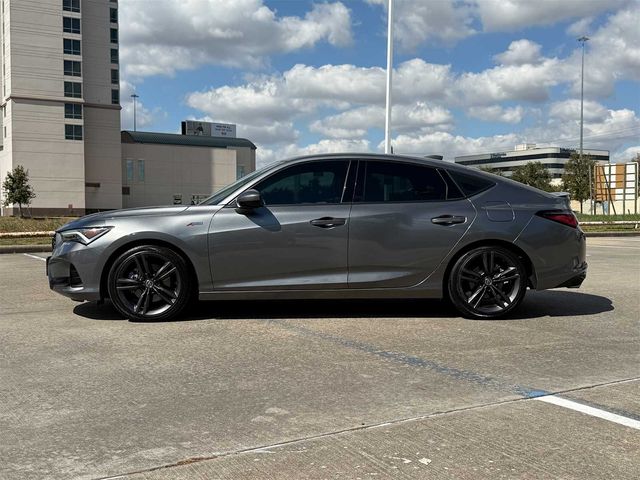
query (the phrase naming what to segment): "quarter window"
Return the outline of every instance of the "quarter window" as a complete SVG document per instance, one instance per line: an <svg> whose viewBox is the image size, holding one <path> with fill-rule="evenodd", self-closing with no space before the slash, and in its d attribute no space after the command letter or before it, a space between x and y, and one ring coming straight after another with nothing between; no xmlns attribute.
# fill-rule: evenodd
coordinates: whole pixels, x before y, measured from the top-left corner
<svg viewBox="0 0 640 480"><path fill-rule="evenodd" d="M370 161L361 163L361 169L364 165L365 171L358 176L363 180L358 182L359 187L355 197L355 201L362 202L407 202L440 201L446 200L446 185L436 169L424 166L392 162L380 162Z"/></svg>
<svg viewBox="0 0 640 480"><path fill-rule="evenodd" d="M64 60L64 75L69 76L74 76L81 77L81 62L78 61Z"/></svg>
<svg viewBox="0 0 640 480"><path fill-rule="evenodd" d="M266 205L324 204L335 204L341 202L349 161L325 161L323 162L314 162L291 166L269 177L255 187L261 194Z"/></svg>
<svg viewBox="0 0 640 480"><path fill-rule="evenodd" d="M80 104L74 104L66 103L65 106L65 118L74 119L82 119L82 105Z"/></svg>
<svg viewBox="0 0 640 480"><path fill-rule="evenodd" d="M64 54L75 55L81 55L81 45L80 40L65 39L63 41L63 50Z"/></svg>
<svg viewBox="0 0 640 480"><path fill-rule="evenodd" d="M83 129L82 125L65 125L65 139L70 140L83 140Z"/></svg>
<svg viewBox="0 0 640 480"><path fill-rule="evenodd" d="M63 17L63 31L66 33L81 34L80 27L80 18Z"/></svg>
<svg viewBox="0 0 640 480"><path fill-rule="evenodd" d="M82 96L82 84L75 82L64 82L64 94L66 97L81 98Z"/></svg>
<svg viewBox="0 0 640 480"><path fill-rule="evenodd" d="M458 171L448 170L449 174L464 193L467 196L472 196L493 186L495 183L488 179L473 175L469 175Z"/></svg>

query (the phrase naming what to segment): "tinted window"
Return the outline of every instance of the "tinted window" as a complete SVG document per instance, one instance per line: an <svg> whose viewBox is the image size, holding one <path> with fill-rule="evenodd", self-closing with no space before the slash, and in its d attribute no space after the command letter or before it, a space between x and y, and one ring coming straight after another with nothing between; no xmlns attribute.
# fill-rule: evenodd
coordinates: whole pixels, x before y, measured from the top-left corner
<svg viewBox="0 0 640 480"><path fill-rule="evenodd" d="M449 170L448 172L450 175L466 196L474 195L495 185L495 182L488 179L477 176L459 172L457 171Z"/></svg>
<svg viewBox="0 0 640 480"><path fill-rule="evenodd" d="M357 201L368 202L413 202L446 200L446 185L438 172L433 168L416 165L391 162L366 162L366 170L364 174L364 191L357 196Z"/></svg>
<svg viewBox="0 0 640 480"><path fill-rule="evenodd" d="M343 190L348 167L348 161L328 161L324 162L314 162L297 165L287 168L277 173L258 184L255 188L260 191L266 205L281 205L327 203L340 203L342 198Z"/></svg>

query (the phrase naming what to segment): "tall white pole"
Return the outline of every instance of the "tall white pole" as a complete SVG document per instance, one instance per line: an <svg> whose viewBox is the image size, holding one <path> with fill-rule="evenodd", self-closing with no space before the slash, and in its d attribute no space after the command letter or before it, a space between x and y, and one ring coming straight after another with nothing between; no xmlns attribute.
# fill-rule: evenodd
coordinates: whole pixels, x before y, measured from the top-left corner
<svg viewBox="0 0 640 480"><path fill-rule="evenodd" d="M391 113L392 101L391 97L392 85L393 55L393 0L388 0L388 31L387 54L387 66L386 89L386 107L385 130L385 154L391 154Z"/></svg>
<svg viewBox="0 0 640 480"><path fill-rule="evenodd" d="M582 160L583 154L583 118L584 96L584 69L585 47L585 42L589 40L589 37L583 36L577 40L582 43L582 55L581 78L581 92L580 115L580 157Z"/></svg>

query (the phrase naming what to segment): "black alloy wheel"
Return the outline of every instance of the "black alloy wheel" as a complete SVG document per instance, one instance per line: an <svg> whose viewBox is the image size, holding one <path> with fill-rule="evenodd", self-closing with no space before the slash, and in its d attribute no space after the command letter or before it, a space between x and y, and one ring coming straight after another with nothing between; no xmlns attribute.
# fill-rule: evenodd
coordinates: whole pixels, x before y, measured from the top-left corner
<svg viewBox="0 0 640 480"><path fill-rule="evenodd" d="M526 270L520 258L511 251L501 247L493 246L475 248L461 256L454 265L448 280L448 294L455 307L466 317L480 319L488 319L501 317L516 308L522 301L526 292L527 284L527 277Z"/></svg>
<svg viewBox="0 0 640 480"><path fill-rule="evenodd" d="M175 317L184 309L190 298L191 283L185 261L182 257L169 248L149 245L143 245L131 249L119 256L113 264L110 270L108 280L108 289L111 300L116 309L123 315L131 320L145 321L150 320L167 320Z"/></svg>

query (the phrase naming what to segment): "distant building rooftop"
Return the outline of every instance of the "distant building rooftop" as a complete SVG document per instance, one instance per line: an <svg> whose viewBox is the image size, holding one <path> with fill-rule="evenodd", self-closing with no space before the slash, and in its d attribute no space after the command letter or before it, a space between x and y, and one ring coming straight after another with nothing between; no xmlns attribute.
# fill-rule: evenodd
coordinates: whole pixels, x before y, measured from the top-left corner
<svg viewBox="0 0 640 480"><path fill-rule="evenodd" d="M153 144L176 145L202 147L227 148L240 147L250 148L255 150L256 146L249 140L242 138L235 138L206 136L186 135L163 133L132 131L121 131L121 143L134 143Z"/></svg>

